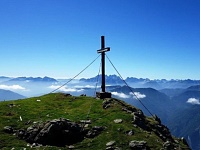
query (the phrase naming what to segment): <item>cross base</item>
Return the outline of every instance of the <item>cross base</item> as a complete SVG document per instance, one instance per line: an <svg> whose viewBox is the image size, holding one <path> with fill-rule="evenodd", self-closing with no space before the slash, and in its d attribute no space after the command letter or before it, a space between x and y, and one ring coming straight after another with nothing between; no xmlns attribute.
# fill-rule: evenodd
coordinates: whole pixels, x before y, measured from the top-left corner
<svg viewBox="0 0 200 150"><path fill-rule="evenodd" d="M110 98L111 98L111 93L107 92L96 92L96 97L101 99Z"/></svg>

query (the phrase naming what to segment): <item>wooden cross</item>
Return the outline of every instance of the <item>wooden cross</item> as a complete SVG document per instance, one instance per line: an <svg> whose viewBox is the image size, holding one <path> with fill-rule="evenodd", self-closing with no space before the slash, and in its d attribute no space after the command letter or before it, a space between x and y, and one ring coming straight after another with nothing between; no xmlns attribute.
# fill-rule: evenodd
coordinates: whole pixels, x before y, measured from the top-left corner
<svg viewBox="0 0 200 150"><path fill-rule="evenodd" d="M104 98L109 98L111 97L111 93L107 93L105 89L105 52L106 52L110 51L110 47L105 47L105 41L104 36L101 36L101 49L96 51L99 53L101 53L101 60L102 68L101 66L102 70L102 86L101 84L102 93L99 94L101 95L97 97Z"/></svg>

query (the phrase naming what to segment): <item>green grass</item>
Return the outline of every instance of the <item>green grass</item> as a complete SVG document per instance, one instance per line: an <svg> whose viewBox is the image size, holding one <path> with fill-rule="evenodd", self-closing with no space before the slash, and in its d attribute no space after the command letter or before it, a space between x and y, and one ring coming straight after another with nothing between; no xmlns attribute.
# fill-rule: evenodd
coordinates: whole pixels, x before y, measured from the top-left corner
<svg viewBox="0 0 200 150"><path fill-rule="evenodd" d="M159 149L162 147L163 141L156 135L152 132L151 135L149 132L145 131L138 127L134 127L131 121L133 116L123 111L121 101L113 100L111 108L105 109L102 108L102 100L89 97L67 97L61 93L54 94L49 94L38 97L36 97L20 100L0 102L0 149L10 149L14 147L16 149L20 149L24 148L29 149L26 142L18 139L15 135L4 133L3 130L4 126L11 126L17 129L25 129L30 126L31 126L33 122L43 122L54 119L59 118L64 118L69 119L76 122L83 120L90 119L93 123L89 126L103 126L107 128L99 135L93 139L87 138L81 142L74 145L76 149L81 149L85 150L92 149L100 150L102 149L106 149L106 143L110 141L116 141L116 146L125 149L129 149L128 144L131 140L142 140L147 141L147 145L152 149ZM41 146L39 149L66 149L66 147L62 148ZM134 135L128 136L124 133L129 130L134 130ZM157 123L151 118L146 118L147 122L153 124ZM121 119L124 121L118 124L114 123L114 119ZM13 107L9 107L9 104L13 104ZM27 125L26 122L32 122ZM21 115L22 121L19 120ZM180 146L184 146L181 142Z"/></svg>

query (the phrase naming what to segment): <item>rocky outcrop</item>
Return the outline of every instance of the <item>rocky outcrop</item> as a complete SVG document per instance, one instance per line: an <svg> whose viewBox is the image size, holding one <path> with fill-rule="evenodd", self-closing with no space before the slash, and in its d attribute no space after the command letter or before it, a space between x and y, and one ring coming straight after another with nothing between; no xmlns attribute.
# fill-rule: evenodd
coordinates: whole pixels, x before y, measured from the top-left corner
<svg viewBox="0 0 200 150"><path fill-rule="evenodd" d="M60 146L71 145L81 141L86 137L89 138L93 138L101 133L104 129L104 127L99 126L95 126L90 129L86 129L83 127L87 124L86 120L83 125L83 123L76 123L69 120L68 119L60 118L61 119L56 119L42 123L35 124L31 126L26 129L22 129L18 130L15 131L18 138L25 140L29 143L36 143L44 145ZM10 126L6 126L5 128L4 126L4 131L8 133L13 133L14 129Z"/></svg>
<svg viewBox="0 0 200 150"><path fill-rule="evenodd" d="M163 142L163 148L166 149L175 149L177 145L177 141L174 140L169 130L166 126L162 124L160 118L159 119L156 115L152 116L154 121L153 122L148 120L147 118L140 109L136 109L135 107L128 105L123 102L119 100L114 99L112 100L107 100L103 102L103 108L108 108L112 106L112 102L114 101L118 103L122 106L122 111L124 111L127 113L128 113L133 116L132 119L132 123L134 127L138 127L147 132L151 134L153 131ZM129 147L132 149L148 149L147 142L143 141L130 141L129 143ZM127 135L132 135L135 133L131 130L126 132ZM187 143L184 144L187 145Z"/></svg>
<svg viewBox="0 0 200 150"><path fill-rule="evenodd" d="M62 119L56 119L40 124L34 125L29 127L25 130L18 130L17 135L20 138L25 140L30 143L38 143L44 145L48 145L63 146L67 144L71 144L76 143L84 139L84 133L82 129L81 125L78 124L74 122L69 121L71 120L60 118Z"/></svg>
<svg viewBox="0 0 200 150"><path fill-rule="evenodd" d="M147 118L140 109L137 109L129 105L125 105L123 102L116 100L123 106L122 111L124 111L132 115L133 116L132 121L133 125L137 127L139 127L144 130L149 132L153 132L159 136L164 142L169 141L170 141L174 142L170 132L168 128L162 124L160 119L155 115L154 114L153 118L155 122L153 123L147 120Z"/></svg>

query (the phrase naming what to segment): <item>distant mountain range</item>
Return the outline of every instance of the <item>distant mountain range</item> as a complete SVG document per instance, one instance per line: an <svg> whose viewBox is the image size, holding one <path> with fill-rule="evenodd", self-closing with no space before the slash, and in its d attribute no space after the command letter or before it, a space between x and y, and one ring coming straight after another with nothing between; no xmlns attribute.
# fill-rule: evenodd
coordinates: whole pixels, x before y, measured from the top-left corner
<svg viewBox="0 0 200 150"><path fill-rule="evenodd" d="M33 78L35 77L23 77L9 78L11 77L0 76L0 82L19 82L23 81L28 82L57 82L57 80L53 78L47 77L42 77L44 78L38 77Z"/></svg>
<svg viewBox="0 0 200 150"><path fill-rule="evenodd" d="M10 77L0 76L0 89L10 90L11 91L18 93L27 97L37 96L40 95L45 94L51 91L48 87L54 84L58 83L58 81L56 79L48 77L18 77L14 78Z"/></svg>
<svg viewBox="0 0 200 150"><path fill-rule="evenodd" d="M123 81L119 76L115 75L106 75L106 84L109 85L124 85L124 81L125 81L129 84L128 85L134 88L153 88L158 90L165 89L185 89L192 86L199 85L200 85L200 80L193 80L189 79L183 80L178 80L173 79L169 80L164 79L158 80L160 79L151 80L147 78L142 78L128 77ZM42 77L18 77L14 78L2 76L0 76L0 85L1 83L18 82L37 82L54 83L59 82L59 80L54 78L46 77L40 78ZM101 75L90 78L82 78L78 80L81 82L94 83L98 81L100 84L101 80ZM68 80L70 79L65 79Z"/></svg>
<svg viewBox="0 0 200 150"><path fill-rule="evenodd" d="M158 90L163 89L172 89L179 88L183 89L187 88L191 86L198 85L200 84L200 80L193 80L189 79L183 80L178 80L173 79L169 80L164 79L158 80L160 79L151 80L147 78L142 78L128 77L122 81L122 80L119 76L115 75L106 75L106 84L109 84L114 85L112 84L119 85L123 85L125 80L129 85L130 86L136 88L146 88L150 87ZM98 78L99 83L100 81L101 83L101 75L98 76L90 78L82 78L78 81L87 82L96 82Z"/></svg>
<svg viewBox="0 0 200 150"><path fill-rule="evenodd" d="M0 76L0 82L8 81L9 80L13 78L10 77Z"/></svg>

